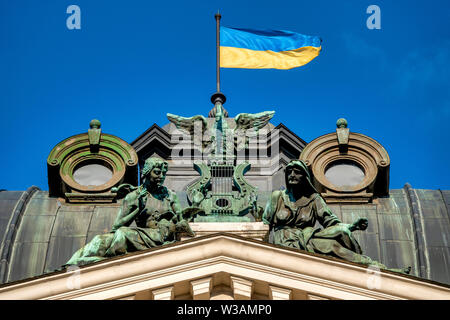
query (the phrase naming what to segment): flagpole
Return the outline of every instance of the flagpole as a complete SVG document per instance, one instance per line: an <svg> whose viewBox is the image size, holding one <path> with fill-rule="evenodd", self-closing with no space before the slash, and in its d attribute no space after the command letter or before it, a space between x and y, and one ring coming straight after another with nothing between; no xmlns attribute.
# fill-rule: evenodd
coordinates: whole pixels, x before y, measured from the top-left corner
<svg viewBox="0 0 450 320"><path fill-rule="evenodd" d="M226 99L225 95L220 91L220 23L221 15L218 11L215 15L216 25L216 87L217 91L213 94L211 98L211 102L215 105L219 102L222 106L225 103Z"/></svg>
<svg viewBox="0 0 450 320"><path fill-rule="evenodd" d="M217 92L220 92L220 22L221 16L219 12L218 11L215 15L216 23L216 72L217 88Z"/></svg>

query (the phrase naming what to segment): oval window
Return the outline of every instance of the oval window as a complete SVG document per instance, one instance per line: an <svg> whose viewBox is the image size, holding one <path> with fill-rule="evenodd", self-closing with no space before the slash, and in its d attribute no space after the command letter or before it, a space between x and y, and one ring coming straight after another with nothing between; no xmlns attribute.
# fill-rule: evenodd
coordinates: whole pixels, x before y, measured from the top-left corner
<svg viewBox="0 0 450 320"><path fill-rule="evenodd" d="M73 175L73 179L79 184L85 186L97 186L102 185L108 182L112 178L113 172L107 167L103 165L99 164L86 164L74 170Z"/></svg>
<svg viewBox="0 0 450 320"><path fill-rule="evenodd" d="M326 170L325 177L334 185L340 187L351 187L355 186L359 184L364 180L365 174L362 168L354 162L346 160L341 160L332 163Z"/></svg>

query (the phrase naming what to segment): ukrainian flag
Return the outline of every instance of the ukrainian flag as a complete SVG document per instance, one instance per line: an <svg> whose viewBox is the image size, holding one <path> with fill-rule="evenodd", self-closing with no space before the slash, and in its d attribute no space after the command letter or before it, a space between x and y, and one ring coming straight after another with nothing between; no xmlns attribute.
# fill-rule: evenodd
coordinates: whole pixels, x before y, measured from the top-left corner
<svg viewBox="0 0 450 320"><path fill-rule="evenodd" d="M237 68L260 69L272 68L275 69L290 69L304 65L308 63L320 54L321 48L321 38L314 36L309 36L289 31L263 30L232 28L221 27L220 28L220 67L225 68Z"/></svg>

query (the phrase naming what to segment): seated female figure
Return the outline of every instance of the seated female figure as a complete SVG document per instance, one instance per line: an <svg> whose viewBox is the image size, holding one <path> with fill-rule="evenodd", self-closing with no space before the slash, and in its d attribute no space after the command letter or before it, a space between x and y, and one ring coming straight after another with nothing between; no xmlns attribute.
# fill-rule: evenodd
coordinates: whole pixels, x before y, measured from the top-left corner
<svg viewBox="0 0 450 320"><path fill-rule="evenodd" d="M142 174L144 183L126 196L110 233L95 236L91 241L75 253L65 265L82 265L111 257L162 245L176 241L176 233L186 232L191 236L195 235L186 221L181 218L181 209L176 193L163 186L168 166L167 162L157 157L146 159ZM134 220L136 227L130 227Z"/></svg>
<svg viewBox="0 0 450 320"><path fill-rule="evenodd" d="M285 169L285 178L287 189L273 192L263 215L264 223L269 224L273 233L272 243L316 253L328 255L354 262L370 265L385 269L384 265L362 254L360 246L351 232L358 230L366 230L368 223L367 219L361 218L352 224L344 224L331 211L321 196L312 185L309 170L301 160L292 160ZM409 273L409 268L400 270L396 269L390 270ZM316 227L316 221L324 228Z"/></svg>

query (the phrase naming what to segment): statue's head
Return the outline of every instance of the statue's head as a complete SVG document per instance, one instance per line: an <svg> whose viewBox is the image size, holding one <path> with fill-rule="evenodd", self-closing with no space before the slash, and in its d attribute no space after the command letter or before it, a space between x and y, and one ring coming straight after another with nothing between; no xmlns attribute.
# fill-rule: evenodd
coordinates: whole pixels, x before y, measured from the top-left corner
<svg viewBox="0 0 450 320"><path fill-rule="evenodd" d="M157 157L152 157L145 160L144 167L142 171L142 177L145 181L151 185L159 186L163 185L168 169L168 163L162 159Z"/></svg>
<svg viewBox="0 0 450 320"><path fill-rule="evenodd" d="M291 160L285 169L285 182L287 188L310 188L313 192L317 192L313 185L312 186L311 177L309 171L305 163L301 160Z"/></svg>

